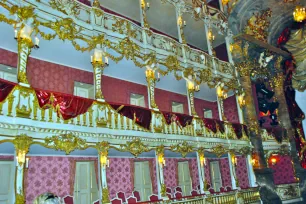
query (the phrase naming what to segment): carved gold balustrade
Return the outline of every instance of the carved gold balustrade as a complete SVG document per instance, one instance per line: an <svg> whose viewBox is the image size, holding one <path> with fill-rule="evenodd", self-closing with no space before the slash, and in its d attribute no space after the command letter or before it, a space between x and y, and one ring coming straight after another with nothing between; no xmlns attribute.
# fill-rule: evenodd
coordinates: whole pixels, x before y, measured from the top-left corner
<svg viewBox="0 0 306 204"><path fill-rule="evenodd" d="M83 114L79 115L76 117L65 121L63 118L58 116L58 113L51 104L48 109L40 108L35 91L31 88L26 88L17 84L15 87L2 103L0 103L0 112L2 116L4 116L29 119L40 122L46 122L55 124L70 125L85 127L84 131L93 132L89 127L103 129L107 132L114 130L125 130L147 132L159 134L164 134L188 136L195 136L205 138L213 138L237 140L230 123L225 123L225 132L223 133L218 130L216 133L205 127L203 120L198 117L194 117L190 124L189 124L184 127L177 121L173 121L169 124L167 124L162 113L158 111L151 110L152 116L150 127L147 129L137 124L134 119L130 119L116 112L109 104L96 101L94 101L90 108ZM243 132L244 136L239 140L242 141L248 142L248 138ZM3 120L3 123L10 123L9 120Z"/></svg>

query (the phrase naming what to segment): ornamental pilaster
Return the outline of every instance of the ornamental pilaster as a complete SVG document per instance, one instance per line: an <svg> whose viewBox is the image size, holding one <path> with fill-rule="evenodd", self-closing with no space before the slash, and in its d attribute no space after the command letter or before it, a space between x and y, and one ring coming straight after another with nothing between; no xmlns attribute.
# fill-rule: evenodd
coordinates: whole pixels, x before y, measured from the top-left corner
<svg viewBox="0 0 306 204"><path fill-rule="evenodd" d="M29 83L27 77L27 66L28 58L31 52L32 47L33 49L33 44L31 39L27 38L23 38L20 36L19 35L17 39L18 47L18 57L17 72L17 76L18 82L22 85L29 86Z"/></svg>
<svg viewBox="0 0 306 204"><path fill-rule="evenodd" d="M166 163L164 155L164 147L163 145L156 147L156 166L157 170L156 172L157 174L158 190L159 197L163 199L164 200L168 200L168 198L166 192L166 186L165 184L163 170Z"/></svg>
<svg viewBox="0 0 306 204"><path fill-rule="evenodd" d="M104 67L102 63L96 62L98 63L94 62L92 64L94 72L94 85L95 95L95 99L102 101L104 101L104 97L102 93L102 77L104 69Z"/></svg>
<svg viewBox="0 0 306 204"><path fill-rule="evenodd" d="M160 79L155 77L155 71L151 69L147 69L146 72L146 76L148 92L149 102L149 106L151 109L158 110L158 107L155 101L155 91L156 81L157 81Z"/></svg>
<svg viewBox="0 0 306 204"><path fill-rule="evenodd" d="M24 204L25 202L24 182L24 173L27 166L26 165L27 162L26 155L29 151L30 146L33 142L32 138L26 135L19 135L13 140L14 148L15 146L16 159L16 163L15 182L15 192L16 204Z"/></svg>

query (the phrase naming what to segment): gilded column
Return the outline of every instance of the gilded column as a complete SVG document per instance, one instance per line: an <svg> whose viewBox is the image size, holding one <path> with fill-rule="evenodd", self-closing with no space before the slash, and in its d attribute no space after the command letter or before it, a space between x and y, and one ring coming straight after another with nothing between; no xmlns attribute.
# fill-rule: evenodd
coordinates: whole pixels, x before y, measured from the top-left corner
<svg viewBox="0 0 306 204"><path fill-rule="evenodd" d="M194 85L194 82L192 82L186 81L187 90L188 102L189 114L194 116L198 116L197 115L195 108L194 99L194 95L197 85ZM193 83L192 85L189 83Z"/></svg>
<svg viewBox="0 0 306 204"><path fill-rule="evenodd" d="M102 141L96 145L96 149L98 150L99 154L100 173L101 185L100 190L102 201L103 204L110 203L108 187L107 185L106 168L110 166L109 165L108 153L110 146L108 142L104 141Z"/></svg>
<svg viewBox="0 0 306 204"><path fill-rule="evenodd" d="M94 73L94 85L95 95L95 99L102 102L105 102L104 97L102 93L102 76L105 66L108 66L108 60L109 59L105 58L105 64L103 61L103 51L99 49L95 49L94 54L91 58L91 62L93 67Z"/></svg>
<svg viewBox="0 0 306 204"><path fill-rule="evenodd" d="M228 155L229 164L230 172L231 177L232 189L237 189L238 186L239 188L239 182L236 175L236 169L235 171L237 160L237 159L234 152L229 152Z"/></svg>
<svg viewBox="0 0 306 204"><path fill-rule="evenodd" d="M147 85L149 101L149 106L150 108L155 110L158 111L158 107L155 101L155 86L157 81L159 81L159 75L156 79L155 72L155 70L153 68L147 67L146 74Z"/></svg>
<svg viewBox="0 0 306 204"><path fill-rule="evenodd" d="M17 76L18 82L22 85L30 87L27 77L27 66L28 58L31 52L31 50L34 46L38 47L38 45L39 41L37 37L35 40L35 46L32 40L31 35L33 30L32 29L29 25L23 24L19 32L15 31L15 37L17 41L18 47L18 57L17 72Z"/></svg>
<svg viewBox="0 0 306 204"><path fill-rule="evenodd" d="M28 160L26 158L26 154L28 153L31 143L32 145L33 140L32 138L27 136L28 135L21 135L16 137L13 141L14 147L15 147L16 157L16 164L15 183L15 199L16 199L15 203L18 204L24 204L25 202L24 182L24 172L27 167Z"/></svg>
<svg viewBox="0 0 306 204"><path fill-rule="evenodd" d="M208 184L205 178L205 171L204 169L206 164L205 159L204 152L204 148L199 148L197 152L197 160L199 176L200 189L200 193L203 194L204 194L204 192L208 190L207 188L207 184Z"/></svg>
<svg viewBox="0 0 306 204"><path fill-rule="evenodd" d="M156 148L156 166L157 170L156 172L157 176L158 188L158 192L159 198L161 198L164 200L168 200L168 198L166 192L166 186L164 180L164 178L163 169L166 164L166 162L164 156L164 146L162 145Z"/></svg>
<svg viewBox="0 0 306 204"><path fill-rule="evenodd" d="M147 13L147 11L150 7L150 6L149 2L146 2L146 0L139 0L140 4L140 15L141 25L144 29L142 30L143 42L145 45L146 47L147 41L147 36L151 36L150 26L147 20L146 11Z"/></svg>

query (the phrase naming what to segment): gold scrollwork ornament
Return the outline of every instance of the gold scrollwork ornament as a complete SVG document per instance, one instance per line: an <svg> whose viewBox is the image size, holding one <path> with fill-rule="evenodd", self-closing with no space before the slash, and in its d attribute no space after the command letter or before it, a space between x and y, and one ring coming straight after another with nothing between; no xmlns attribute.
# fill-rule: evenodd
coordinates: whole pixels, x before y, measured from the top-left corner
<svg viewBox="0 0 306 204"><path fill-rule="evenodd" d="M189 144L185 141L182 143L180 143L176 145L171 145L170 147L171 151L181 153L184 158L185 158L187 154L194 151L193 146Z"/></svg>
<svg viewBox="0 0 306 204"><path fill-rule="evenodd" d="M129 152L136 157L138 157L141 153L150 151L150 149L139 139L135 139L131 141L129 141L125 144L121 144L119 150L122 151L127 151Z"/></svg>

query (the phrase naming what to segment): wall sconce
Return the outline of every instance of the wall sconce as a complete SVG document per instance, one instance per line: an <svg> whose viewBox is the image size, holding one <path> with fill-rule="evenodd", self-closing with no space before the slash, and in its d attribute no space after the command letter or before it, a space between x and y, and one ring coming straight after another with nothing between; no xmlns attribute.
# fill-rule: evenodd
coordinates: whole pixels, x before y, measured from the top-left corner
<svg viewBox="0 0 306 204"><path fill-rule="evenodd" d="M244 95L246 94L243 93L239 95L238 98L238 102L240 106L241 107L245 106L245 102Z"/></svg>
<svg viewBox="0 0 306 204"><path fill-rule="evenodd" d="M150 8L150 4L148 1L146 4L145 0L141 0L141 5L142 9L148 10Z"/></svg>
<svg viewBox="0 0 306 204"><path fill-rule="evenodd" d="M270 161L273 166L276 165L277 161L276 154L272 154L272 158L271 156Z"/></svg>
<svg viewBox="0 0 306 204"><path fill-rule="evenodd" d="M18 150L17 152L16 161L17 161L16 166L23 166L27 161L27 165L25 166L28 166L28 160L29 162L28 157L26 160L25 154L26 156L26 151L22 150Z"/></svg>
<svg viewBox="0 0 306 204"><path fill-rule="evenodd" d="M108 58L105 53L106 53L106 48L104 48L104 52L100 49L96 48L95 50L94 48L94 53L91 57L91 63L94 64L99 64L103 65L103 57L104 55L105 64L104 62L105 66L109 66L109 63Z"/></svg>
<svg viewBox="0 0 306 204"><path fill-rule="evenodd" d="M186 26L186 21L183 21L182 16L179 16L178 19L178 24L180 27L185 26Z"/></svg>
<svg viewBox="0 0 306 204"><path fill-rule="evenodd" d="M164 155L163 154L159 154L158 156L158 160L159 164L163 167L166 166L166 162L164 158Z"/></svg>
<svg viewBox="0 0 306 204"><path fill-rule="evenodd" d="M190 81L188 81L187 85L188 83L187 87L188 85L188 90L191 91L195 91L196 92L200 91L200 86L199 85L195 85L195 83Z"/></svg>
<svg viewBox="0 0 306 204"><path fill-rule="evenodd" d="M152 79L158 81L160 81L160 74L158 71L157 75L157 79L155 76L155 70L147 66L146 72L145 72L147 80L148 79ZM154 64L153 67L155 66Z"/></svg>
<svg viewBox="0 0 306 204"><path fill-rule="evenodd" d="M14 33L14 39L18 40L19 39L24 39L28 41L30 46L36 48L34 49L38 49L39 47L39 42L40 42L38 37L36 35L34 39L34 43L33 45L33 41L31 37L33 30L34 29L30 26L26 24L24 24L24 27L19 31L18 31L15 26Z"/></svg>
<svg viewBox="0 0 306 204"><path fill-rule="evenodd" d="M208 38L210 42L213 42L215 40L215 36L214 36L212 31L211 28L208 32Z"/></svg>
<svg viewBox="0 0 306 204"><path fill-rule="evenodd" d="M203 166L201 167L206 166L206 159L204 155L205 154L201 155L200 154L199 160L200 158L200 165Z"/></svg>
<svg viewBox="0 0 306 204"><path fill-rule="evenodd" d="M109 167L109 163L110 164L108 157L107 159L107 156L101 154L100 159L100 163L103 168L108 167Z"/></svg>
<svg viewBox="0 0 306 204"><path fill-rule="evenodd" d="M222 83L219 85L217 85L217 96L222 99L226 99L227 97L227 93L224 89L223 86L224 88L224 84Z"/></svg>
<svg viewBox="0 0 306 204"><path fill-rule="evenodd" d="M237 158L233 153L231 156L232 164L236 167L238 162Z"/></svg>

